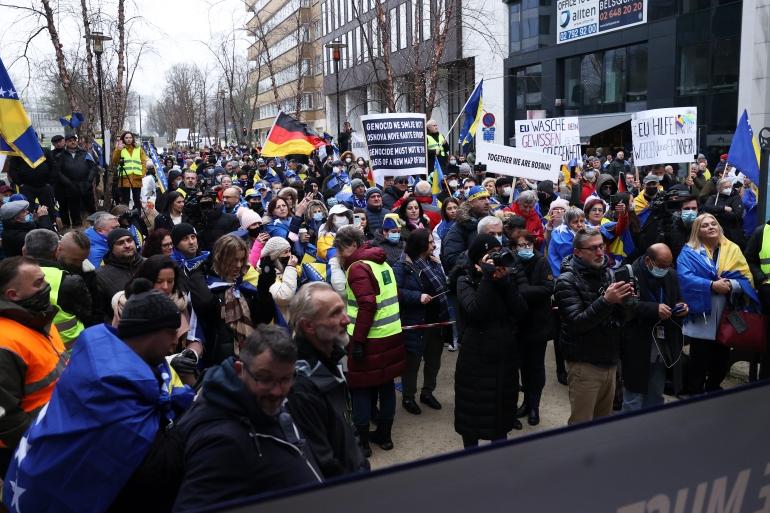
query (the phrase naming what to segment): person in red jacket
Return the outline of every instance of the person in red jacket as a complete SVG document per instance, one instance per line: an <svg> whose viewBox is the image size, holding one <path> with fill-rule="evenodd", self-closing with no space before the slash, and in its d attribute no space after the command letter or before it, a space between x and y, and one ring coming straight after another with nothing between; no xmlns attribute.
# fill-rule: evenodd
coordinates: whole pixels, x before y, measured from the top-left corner
<svg viewBox="0 0 770 513"><path fill-rule="evenodd" d="M348 373L347 378L351 395L353 421L365 456L370 456L369 438L385 450L392 450L391 430L395 413L395 401L394 378L402 374L405 366L405 348L401 328L395 276L387 262L385 253L380 247L372 247L365 241L363 232L353 226L346 226L337 231L334 244L347 275L347 313L351 321L348 327L350 341L347 347L348 357ZM379 401L379 414L376 420L377 430L370 434L368 428L372 415L372 406Z"/></svg>
<svg viewBox="0 0 770 513"><path fill-rule="evenodd" d="M521 193L512 205L504 210L509 211L525 219L526 223L525 227L527 231L535 237L535 248L542 252L544 241L544 229L542 220L536 210L535 205L537 202L537 195L532 189Z"/></svg>

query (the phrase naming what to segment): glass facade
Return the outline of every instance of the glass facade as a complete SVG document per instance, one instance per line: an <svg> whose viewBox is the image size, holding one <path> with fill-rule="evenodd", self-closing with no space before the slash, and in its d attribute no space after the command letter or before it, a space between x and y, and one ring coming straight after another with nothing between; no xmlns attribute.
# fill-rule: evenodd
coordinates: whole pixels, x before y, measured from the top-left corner
<svg viewBox="0 0 770 513"><path fill-rule="evenodd" d="M566 58L562 60L563 96L566 108L579 109L584 113L611 112L629 110L639 110L645 108L647 97L647 44L642 44L594 52Z"/></svg>
<svg viewBox="0 0 770 513"><path fill-rule="evenodd" d="M516 100L516 109L519 111L534 110L538 110L542 109L542 65L537 64L513 70L514 80L516 92L515 96Z"/></svg>
<svg viewBox="0 0 770 513"><path fill-rule="evenodd" d="M553 6L553 0L513 0L508 4L509 24L509 49L510 53L532 50L548 45L552 42L554 31L551 26Z"/></svg>

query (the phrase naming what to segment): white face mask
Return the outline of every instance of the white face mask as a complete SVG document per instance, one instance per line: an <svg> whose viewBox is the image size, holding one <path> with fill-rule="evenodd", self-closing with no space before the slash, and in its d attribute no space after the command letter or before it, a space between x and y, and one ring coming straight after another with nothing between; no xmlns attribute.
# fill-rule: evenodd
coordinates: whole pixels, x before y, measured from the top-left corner
<svg viewBox="0 0 770 513"><path fill-rule="evenodd" d="M448 183L448 184L452 189L456 189L458 186L458 181L456 180L450 180Z"/></svg>
<svg viewBox="0 0 770 513"><path fill-rule="evenodd" d="M333 221L334 226L338 229L349 224L349 220L344 216L335 216L334 220Z"/></svg>
<svg viewBox="0 0 770 513"><path fill-rule="evenodd" d="M728 187L730 188L724 188L719 192L723 195L730 195L732 191L732 187Z"/></svg>
<svg viewBox="0 0 770 513"><path fill-rule="evenodd" d="M503 192L504 196L508 196L511 194L512 190L512 188L510 187L504 187Z"/></svg>

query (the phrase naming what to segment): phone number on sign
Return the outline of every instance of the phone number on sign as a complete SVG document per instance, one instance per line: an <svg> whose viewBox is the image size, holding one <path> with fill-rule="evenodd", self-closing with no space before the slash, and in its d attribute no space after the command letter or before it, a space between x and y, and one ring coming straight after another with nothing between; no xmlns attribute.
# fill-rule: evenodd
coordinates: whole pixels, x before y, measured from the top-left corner
<svg viewBox="0 0 770 513"><path fill-rule="evenodd" d="M644 7L644 1L638 1L619 7L600 11L599 16L599 21L606 21L618 17L642 11Z"/></svg>
<svg viewBox="0 0 770 513"><path fill-rule="evenodd" d="M578 38L597 33L598 31L598 27L595 23L577 28L564 31L559 33L559 41L566 41Z"/></svg>

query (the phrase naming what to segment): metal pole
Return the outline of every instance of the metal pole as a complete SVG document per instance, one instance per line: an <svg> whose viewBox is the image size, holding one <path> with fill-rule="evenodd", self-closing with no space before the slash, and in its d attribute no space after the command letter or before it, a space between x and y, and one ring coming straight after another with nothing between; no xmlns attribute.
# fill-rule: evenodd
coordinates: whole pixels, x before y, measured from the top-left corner
<svg viewBox="0 0 770 513"><path fill-rule="evenodd" d="M339 75L339 58L335 62L335 67L336 89L336 101L337 123L337 137L339 137L340 131L340 98ZM339 145L339 140L337 144Z"/></svg>
<svg viewBox="0 0 770 513"><path fill-rule="evenodd" d="M225 101L225 97L226 96L222 95L223 116L224 134L224 144L226 148L227 146L228 139L227 134L227 126L226 128L227 122L226 118Z"/></svg>
<svg viewBox="0 0 770 513"><path fill-rule="evenodd" d="M108 193L108 179L109 175L108 166L108 158L106 152L106 141L105 126L103 102L102 68L101 52L97 56L97 73L99 105L100 125L102 140L102 156L104 161L103 202L104 209L108 209L107 201Z"/></svg>
<svg viewBox="0 0 770 513"><path fill-rule="evenodd" d="M770 205L768 202L768 196L770 176L770 128L766 127L760 130L758 137L758 141L760 146L759 177L759 182L757 185L759 190L758 205L758 211L759 217L758 221L760 225L770 219Z"/></svg>

